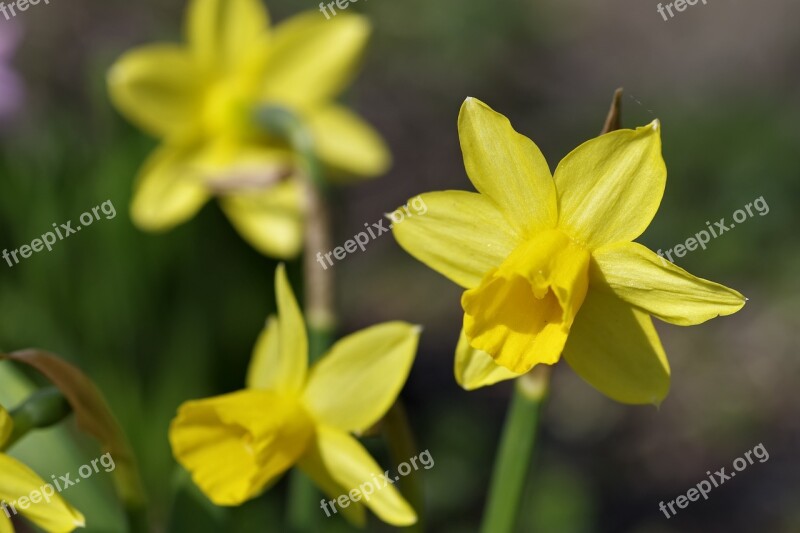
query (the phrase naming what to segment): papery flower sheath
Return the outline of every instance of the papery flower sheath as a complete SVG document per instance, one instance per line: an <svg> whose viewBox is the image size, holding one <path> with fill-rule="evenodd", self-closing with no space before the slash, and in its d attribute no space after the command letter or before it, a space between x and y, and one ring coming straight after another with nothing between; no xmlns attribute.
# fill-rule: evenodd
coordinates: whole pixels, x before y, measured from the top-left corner
<svg viewBox="0 0 800 533"><path fill-rule="evenodd" d="M236 506L260 494L290 467L297 465L331 498L347 493L384 472L352 433L363 432L379 421L395 401L406 380L415 356L420 328L403 322L389 322L370 327L341 339L312 367L308 368L308 344L305 323L281 265L276 273L277 317L270 317L256 344L247 378L247 389L217 397L187 402L181 406L169 430L174 457L190 472L196 484L217 505ZM365 505L385 522L398 526L414 524L416 513L392 485L375 490L368 500L354 501L340 511L355 524L365 523Z"/></svg>
<svg viewBox="0 0 800 533"><path fill-rule="evenodd" d="M660 122L656 121L644 127L614 131L583 143L560 162L553 175L536 144L513 129L508 119L475 98L465 100L457 122L466 171L477 192L449 191L422 194L429 213L393 226L398 243L413 256L466 289L460 302L464 311L463 330L456 352L455 377L464 388L472 389L519 376L538 364L555 364L562 356L583 379L611 398L624 403L659 403L668 393L670 378L669 364L650 316L678 325L693 325L740 310L746 299L737 291L692 275L633 241L645 231L659 208L666 182L666 167L661 154Z"/></svg>
<svg viewBox="0 0 800 533"><path fill-rule="evenodd" d="M286 258L296 255L301 248L303 217L296 159L286 142L269 136L255 124L255 112L262 105L291 110L308 126L316 152L334 179L376 177L389 166L389 153L379 135L359 117L332 100L350 82L370 32L369 22L357 15L342 14L327 22L314 11L299 15L270 30L268 13L259 0L190 0L186 29L187 45L153 44L126 53L113 65L108 74L108 86L113 103L131 121L163 141L144 164L136 184L131 210L133 221L144 230L156 231L169 229L193 217L209 198L217 196L226 215L244 239L265 255Z"/></svg>
<svg viewBox="0 0 800 533"><path fill-rule="evenodd" d="M0 533L13 533L14 529L10 517L15 516L15 511L49 533L67 533L85 525L85 520L81 513L72 507L57 493L49 496L49 501L42 497L42 487L48 484L29 468L12 457L0 452ZM0 405L0 450L8 440L13 429L13 421L5 409ZM32 493L36 493L40 496L31 498ZM19 501L24 497L27 501Z"/></svg>

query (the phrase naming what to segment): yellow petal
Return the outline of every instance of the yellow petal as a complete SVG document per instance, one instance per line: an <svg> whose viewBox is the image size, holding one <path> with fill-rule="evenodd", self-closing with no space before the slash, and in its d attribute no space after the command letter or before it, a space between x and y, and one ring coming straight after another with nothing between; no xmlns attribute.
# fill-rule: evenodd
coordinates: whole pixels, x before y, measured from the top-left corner
<svg viewBox="0 0 800 533"><path fill-rule="evenodd" d="M553 364L559 359L575 316L580 308L588 288L589 253L572 242L563 233L550 229L519 245L500 267L488 273L478 287L465 291L462 297L462 306L464 310L464 331L473 348L486 352L499 364L516 373L525 373L538 363Z"/></svg>
<svg viewBox="0 0 800 533"><path fill-rule="evenodd" d="M17 511L25 517L40 527L51 533L66 533L85 525L85 520L82 514L71 506L55 491L50 483L45 481L29 468L10 456L0 453L0 501L14 505ZM35 492L39 495L33 497L39 501L35 504L30 495ZM22 497L27 498L27 502L19 502ZM6 518L5 513L0 509L0 513ZM49 494L52 489L54 494Z"/></svg>
<svg viewBox="0 0 800 533"><path fill-rule="evenodd" d="M231 70L242 64L257 47L265 45L268 32L269 20L268 14L261 0L192 0L189 9L187 23L187 38L196 61L207 70Z"/></svg>
<svg viewBox="0 0 800 533"><path fill-rule="evenodd" d="M316 11L310 11L296 16L278 26L275 30L264 78L262 97L267 104L271 102L300 109L309 109L334 97L351 81L370 32L370 25L363 16L343 13L328 21Z"/></svg>
<svg viewBox="0 0 800 533"><path fill-rule="evenodd" d="M523 374L515 373L502 366L497 364L491 356L485 352L472 348L462 329L456 350L455 365L455 376L459 385L466 390L472 390L494 384L498 382L518 377Z"/></svg>
<svg viewBox="0 0 800 533"><path fill-rule="evenodd" d="M379 466L360 443L354 438L342 431L324 426L318 426L314 446L310 452L311 457L317 455L317 459L302 463L303 468L312 478L317 479L319 470L324 469L326 477L334 480L339 486L346 487L350 490L356 489L362 494L361 501L383 521L394 526L407 526L415 523L417 519L416 513L396 489L390 484L384 485L382 478L384 469ZM371 490L372 494L365 494Z"/></svg>
<svg viewBox="0 0 800 533"><path fill-rule="evenodd" d="M696 277L637 243L620 243L596 249L593 255L595 268L592 269L592 287L607 287L621 299L654 316L669 323L686 326L698 324L719 316L726 316L737 312L744 306L746 299L739 292L716 283Z"/></svg>
<svg viewBox="0 0 800 533"><path fill-rule="evenodd" d="M178 462L191 473L194 482L216 505L231 506L239 505L256 496L272 481L293 465L306 449L313 433L313 423L295 399L263 390L247 390L207 399L187 402L182 405L171 425L169 435L173 453Z"/></svg>
<svg viewBox="0 0 800 533"><path fill-rule="evenodd" d="M278 308L278 318L270 317L256 344L247 378L248 387L275 391L282 393L298 393L305 382L307 369L308 343L306 330L302 315L288 280L284 265L280 264L276 270L275 281L275 291Z"/></svg>
<svg viewBox="0 0 800 533"><path fill-rule="evenodd" d="M8 412L0 404L0 450L11 435L13 428L13 421Z"/></svg>
<svg viewBox="0 0 800 533"><path fill-rule="evenodd" d="M0 533L14 533L14 528L12 523L10 519L6 517L5 513L0 513Z"/></svg>
<svg viewBox="0 0 800 533"><path fill-rule="evenodd" d="M146 162L138 176L131 208L131 216L135 224L140 228L147 231L164 231L184 222L194 216L208 199L209 195L202 181L202 177L194 162L198 152L198 146L189 144L183 145L165 145L155 151Z"/></svg>
<svg viewBox="0 0 800 533"><path fill-rule="evenodd" d="M414 257L461 286L467 288L476 287L488 271L500 265L514 249L519 241L515 231L506 221L499 209L485 196L475 193L463 191L443 191L423 194L409 202L412 208L419 205L421 209L414 209L421 214L406 218L400 223L393 225L393 232L399 244Z"/></svg>
<svg viewBox="0 0 800 533"><path fill-rule="evenodd" d="M303 242L303 222L301 210L301 187L294 179L288 179L266 190L252 190L228 195L220 198L220 205L239 234L258 251L267 256L285 259L293 258L300 252Z"/></svg>
<svg viewBox="0 0 800 533"><path fill-rule="evenodd" d="M539 231L554 227L557 219L556 192L547 162L536 145L531 140L515 131L506 117L494 111L484 103L474 98L467 98L460 111L458 122L459 135L467 174L476 189L496 203L513 226L519 229L521 234L530 236Z"/></svg>
<svg viewBox="0 0 800 533"><path fill-rule="evenodd" d="M406 380L415 356L421 329L417 326L398 321L376 325L350 335L338 341L322 359L312 367L304 395L304 403L319 422L347 431L359 432L367 429L380 419L395 401Z"/></svg>
<svg viewBox="0 0 800 533"><path fill-rule="evenodd" d="M372 177L385 173L390 165L391 157L388 149L381 137L373 128L356 115L343 107L335 105L329 105L308 114L307 124L312 134L316 153L323 163L339 173L344 173L339 180L345 180L349 177Z"/></svg>
<svg viewBox="0 0 800 533"><path fill-rule="evenodd" d="M109 71L107 81L111 99L115 105L127 118L152 134L161 137L173 135L183 132L195 124L201 104L203 82L189 52L184 48L174 45L161 44L142 47L129 52L116 61Z"/></svg>
<svg viewBox="0 0 800 533"><path fill-rule="evenodd" d="M330 500L322 500L319 505L328 518L340 513L349 522L357 527L362 528L366 525L366 508L362 501L350 501L345 508L334 502L338 497L349 493L351 488L339 484L332 476L326 467L316 446L313 446L300 460L297 466L315 483Z"/></svg>
<svg viewBox="0 0 800 533"><path fill-rule="evenodd" d="M666 183L666 167L661 154L660 122L655 121L649 125L632 130L617 130L586 142L575 149L559 163L554 176L559 202L559 226L572 237L591 249L607 244L635 239L647 228L659 207Z"/></svg>
<svg viewBox="0 0 800 533"><path fill-rule="evenodd" d="M564 350L564 357L576 373L602 393L619 402L631 404L659 404L667 395L670 382L670 371L666 356L651 320L647 314L629 306L611 294L600 291L590 290L576 319Z"/></svg>

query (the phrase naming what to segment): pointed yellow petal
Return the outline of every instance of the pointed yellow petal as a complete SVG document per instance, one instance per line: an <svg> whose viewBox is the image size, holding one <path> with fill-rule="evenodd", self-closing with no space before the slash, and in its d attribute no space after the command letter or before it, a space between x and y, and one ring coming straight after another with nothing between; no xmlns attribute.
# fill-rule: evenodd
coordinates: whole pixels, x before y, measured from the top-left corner
<svg viewBox="0 0 800 533"><path fill-rule="evenodd" d="M13 421L10 416L8 412L0 405L0 449L1 449L11 434L13 427Z"/></svg>
<svg viewBox="0 0 800 533"><path fill-rule="evenodd" d="M264 101L301 109L309 109L334 97L351 81L370 32L370 25L363 16L341 13L331 20L326 20L317 12L308 12L296 16L278 26L275 30L265 74L262 95Z"/></svg>
<svg viewBox="0 0 800 533"><path fill-rule="evenodd" d="M395 401L407 378L416 353L420 331L420 327L398 321L376 325L352 334L338 341L322 359L312 367L304 395L304 403L319 422L347 431L359 432L367 429L380 419Z"/></svg>
<svg viewBox="0 0 800 533"><path fill-rule="evenodd" d="M471 347L467 338L462 329L456 350L455 367L455 376L459 385L466 390L472 390L494 384L501 381L516 378L523 374L515 373L496 363L492 357L486 353Z"/></svg>
<svg viewBox="0 0 800 533"><path fill-rule="evenodd" d="M484 103L474 98L467 98L460 111L458 122L459 135L467 174L477 190L495 202L513 226L526 236L531 236L538 231L554 227L557 219L556 192L547 162L536 145L531 140L515 131L506 117L494 111Z"/></svg>
<svg viewBox="0 0 800 533"><path fill-rule="evenodd" d="M391 485L385 485L381 478L384 471L374 460L363 446L354 438L342 431L324 426L318 426L316 436L315 447L311 453L320 457L314 465L305 464L307 470L322 467L327 471L328 476L341 486L347 487L349 491L355 489L365 493L373 490L371 494L365 496L360 500L383 521L394 526L407 526L415 523L417 519L416 513L396 489Z"/></svg>
<svg viewBox="0 0 800 533"><path fill-rule="evenodd" d="M499 268L489 272L478 287L465 291L461 298L464 311L464 331L472 347L487 353L499 364L516 373L525 373L538 363L553 364L559 359L574 319L587 292L590 254L559 231L549 230L518 246Z"/></svg>
<svg viewBox="0 0 800 533"><path fill-rule="evenodd" d="M247 390L208 399L186 402L180 408L170 427L169 437L176 460L190 472L195 483L216 505L231 506L239 505L256 496L272 481L292 466L305 451L313 433L313 422L294 399L266 391Z"/></svg>
<svg viewBox="0 0 800 533"><path fill-rule="evenodd" d="M647 314L631 307L611 294L590 289L573 326L564 350L564 357L576 373L602 393L619 402L630 404L660 404L668 393L670 381L670 371L666 356L651 320Z"/></svg>
<svg viewBox="0 0 800 533"><path fill-rule="evenodd" d="M300 208L301 196L301 187L294 179L288 179L264 191L254 190L231 194L220 198L220 205L239 234L258 251L265 255L282 259L294 258L300 252L303 242L303 222Z"/></svg>
<svg viewBox="0 0 800 533"><path fill-rule="evenodd" d="M265 325L256 342L249 366L246 380L247 388L270 390L275 388L275 384L284 381L277 378L280 367L280 350L278 326L278 319L274 316L269 316Z"/></svg>
<svg viewBox="0 0 800 533"><path fill-rule="evenodd" d="M297 466L318 486L329 499L334 500L341 496L349 493L351 488L339 484L332 476L325 465L317 447L313 446L300 460ZM366 524L366 507L362 501L351 501L345 508L336 503L321 506L327 517L340 513L346 520L356 527L363 528Z"/></svg>
<svg viewBox="0 0 800 533"><path fill-rule="evenodd" d="M52 486L41 478L29 468L10 456L0 453L0 501L14 503L17 511L40 527L51 533L66 533L85 525L85 520L82 514L71 506L57 493L45 498L41 488L47 485ZM30 495L35 492L39 494L38 503L31 499ZM23 503L18 500L24 496L29 500ZM5 513L0 509L0 513L6 518Z"/></svg>
<svg viewBox="0 0 800 533"><path fill-rule="evenodd" d="M294 394L300 391L306 381L308 349L307 334L303 318L287 277L284 264L280 264L276 270L275 281L275 291L278 308L278 318L270 317L266 327L262 332L255 347L247 380L248 387L270 390L281 393Z"/></svg>
<svg viewBox="0 0 800 533"><path fill-rule="evenodd" d="M499 265L514 249L519 241L515 231L506 221L499 209L485 196L475 193L463 191L443 191L423 194L409 202L422 206L414 217L407 217L400 223L393 225L393 232L399 244L410 254L431 268L463 287L470 288L477 286L486 273Z"/></svg>
<svg viewBox="0 0 800 533"><path fill-rule="evenodd" d="M231 70L242 64L256 47L265 45L269 22L268 14L261 0L192 0L189 9L187 21L187 38L196 61L207 70Z"/></svg>
<svg viewBox="0 0 800 533"><path fill-rule="evenodd" d="M739 292L716 283L696 277L637 243L619 243L595 250L593 256L596 267L592 269L592 285L596 287L607 287L621 299L654 316L669 323L685 326L699 324L715 317L733 314L744 306L746 299Z"/></svg>
<svg viewBox="0 0 800 533"><path fill-rule="evenodd" d="M575 149L559 163L554 176L559 202L559 225L565 232L592 250L606 244L636 239L647 228L659 207L666 183L666 167L661 154L661 138L659 121L655 121L650 125L632 130L617 130L586 142Z"/></svg>
<svg viewBox="0 0 800 533"><path fill-rule="evenodd" d="M141 47L125 54L115 62L109 71L107 81L110 96L116 107L130 120L153 135L160 137L175 135L188 129L195 123L201 103L203 83L188 51L182 47L164 44Z"/></svg>
<svg viewBox="0 0 800 533"><path fill-rule="evenodd" d="M135 224L140 228L147 231L164 231L184 222L194 216L208 199L209 195L198 171L193 162L198 152L196 146L188 145L173 146L164 145L152 154L143 167L137 180L131 207L131 216Z"/></svg>
<svg viewBox="0 0 800 533"><path fill-rule="evenodd" d="M336 171L343 172L342 181L352 177L373 177L384 173L389 169L391 157L388 149L381 137L373 128L356 115L343 107L335 105L329 105L308 114L307 123L313 136L315 151L322 162Z"/></svg>

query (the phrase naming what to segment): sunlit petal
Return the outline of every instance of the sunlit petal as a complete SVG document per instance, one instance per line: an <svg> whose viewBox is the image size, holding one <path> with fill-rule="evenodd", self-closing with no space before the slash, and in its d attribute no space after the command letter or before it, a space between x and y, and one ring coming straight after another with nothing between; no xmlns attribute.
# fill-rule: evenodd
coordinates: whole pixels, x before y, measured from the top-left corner
<svg viewBox="0 0 800 533"><path fill-rule="evenodd" d="M413 201L426 208L421 214L406 218L400 223L393 225L393 232L399 244L410 254L433 269L465 288L477 287L487 272L500 265L514 249L519 241L516 231L508 225L500 210L486 197L476 193L461 191L444 191L423 194Z"/></svg>
<svg viewBox="0 0 800 533"><path fill-rule="evenodd" d="M460 386L467 390L472 390L494 384L502 381L516 378L522 375L511 371L495 362L489 354L471 347L467 338L462 330L457 344L454 370L456 379Z"/></svg>
<svg viewBox="0 0 800 533"><path fill-rule="evenodd" d="M637 243L621 243L597 249L593 254L595 268L592 269L592 286L608 288L624 301L664 321L682 326L699 324L715 317L733 314L744 306L746 299L738 292L724 286L692 275Z"/></svg>
<svg viewBox="0 0 800 533"><path fill-rule="evenodd" d="M304 395L304 400L310 412L319 420L327 424L346 431L360 432L370 427L382 417L395 401L406 380L415 356L421 329L417 326L402 322L389 322L364 329L339 340L321 360L312 367Z"/></svg>
<svg viewBox="0 0 800 533"><path fill-rule="evenodd" d="M650 125L632 130L617 130L585 142L570 153L559 163L554 176L558 197L559 225L564 231L590 249L615 242L630 241L641 235L650 223L659 207L665 187L667 174L661 151L661 137L659 121L655 121Z"/></svg>
<svg viewBox="0 0 800 533"><path fill-rule="evenodd" d="M647 314L630 306L612 294L590 289L577 317L564 350L564 357L577 374L602 393L619 402L633 404L659 404L667 395L670 383L670 371L666 356L651 320Z"/></svg>
<svg viewBox="0 0 800 533"><path fill-rule="evenodd" d="M29 468L10 456L0 453L0 501L12 503L16 502L18 512L46 531L54 533L66 533L85 525L85 520L82 514L72 507L57 492L45 499L42 494L42 487L49 484ZM36 503L30 496L34 491L43 497ZM29 505L23 507L18 500L23 496L28 498Z"/></svg>
<svg viewBox="0 0 800 533"><path fill-rule="evenodd" d="M323 426L318 427L312 453L318 456L317 466L325 469L332 480L349 491L355 489L366 492L368 484L374 492L361 501L382 520L394 526L407 526L415 523L417 519L416 513L395 488L391 484L385 485L381 478L384 471L356 439L339 430Z"/></svg>
<svg viewBox="0 0 800 533"><path fill-rule="evenodd" d="M506 117L494 111L482 102L474 98L468 98L462 106L458 121L459 135L467 173L476 189L496 203L506 217L508 223L526 236L533 236L536 232L554 227L557 219L556 192L547 162L536 145L531 140L515 131Z"/></svg>

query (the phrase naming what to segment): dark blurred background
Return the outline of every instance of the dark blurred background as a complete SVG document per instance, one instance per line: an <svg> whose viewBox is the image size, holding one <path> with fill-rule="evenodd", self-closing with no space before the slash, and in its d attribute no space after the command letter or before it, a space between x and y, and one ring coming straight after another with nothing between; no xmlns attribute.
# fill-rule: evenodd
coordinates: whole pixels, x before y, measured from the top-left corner
<svg viewBox="0 0 800 533"><path fill-rule="evenodd" d="M519 531L564 532L800 532L800 457L798 308L800 92L800 4L791 0L760 2L714 0L691 7L665 23L652 1L588 1L372 0L349 7L369 17L375 30L362 73L344 98L384 134L396 163L386 177L335 191L335 241L339 244L419 192L471 188L463 169L456 130L456 115L465 96L478 96L540 145L552 168L570 150L600 131L614 88L624 87L623 124L632 127L661 119L669 178L662 208L641 241L653 249L668 249L761 196L770 208L677 262L690 272L736 288L751 299L741 313L690 329L657 324L672 367L672 392L660 408L620 406L597 393L561 364L557 366ZM22 39L16 51L0 53L0 79L19 77L0 85L0 99L20 98L0 126L0 249L17 247L110 198L119 214L11 268L0 262L0 347L7 350L39 345L78 363L104 390L139 454L155 520L167 531L281 531L286 482L238 510L210 510L177 470L166 437L167 426L181 401L241 389L254 340L273 304L272 285L275 263L248 248L212 202L194 220L164 235L141 234L127 216L133 176L155 143L112 110L105 89L105 71L122 52L145 42L181 40L184 1L53 0L34 6L14 19ZM335 266L342 335L383 320L402 319L425 325L419 356L403 394L421 450L430 449L436 467L424 472L430 531L476 532L510 389L509 382L467 394L453 380L453 354L461 322L460 289L402 252L388 233ZM99 453L89 441L63 440L67 426L31 437L18 451L42 474L67 471ZM658 502L672 500L761 442L771 455L667 521ZM90 519L89 531L125 531L107 478L66 494ZM25 380L0 364L0 402L10 406L25 394ZM273 22L316 6L312 1L269 1ZM326 532L347 530L339 518L323 521ZM300 266L289 264L291 279L300 281ZM0 17L0 36L12 26ZM370 530L386 528L372 520Z"/></svg>

